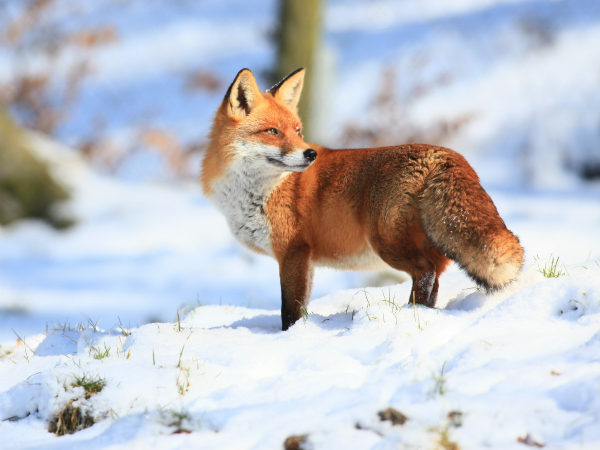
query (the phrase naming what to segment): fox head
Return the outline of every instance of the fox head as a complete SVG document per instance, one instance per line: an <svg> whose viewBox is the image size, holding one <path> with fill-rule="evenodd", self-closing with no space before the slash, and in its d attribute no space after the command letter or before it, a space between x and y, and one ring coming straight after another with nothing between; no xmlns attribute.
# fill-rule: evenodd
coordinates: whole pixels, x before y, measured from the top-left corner
<svg viewBox="0 0 600 450"><path fill-rule="evenodd" d="M205 195L210 193L212 183L225 175L231 164L243 165L250 169L276 175L285 172L302 172L310 166L316 158L317 154L303 139L301 122L298 116L297 107L302 89L305 71L301 68L293 72L266 92L261 92L251 71L247 68L240 71L229 88L215 116L210 136L209 144L202 163L202 182Z"/></svg>

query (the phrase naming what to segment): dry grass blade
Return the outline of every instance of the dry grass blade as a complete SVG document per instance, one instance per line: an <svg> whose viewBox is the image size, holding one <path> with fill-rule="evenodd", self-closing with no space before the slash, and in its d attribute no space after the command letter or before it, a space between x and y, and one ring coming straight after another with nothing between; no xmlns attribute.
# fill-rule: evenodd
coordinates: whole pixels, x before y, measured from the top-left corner
<svg viewBox="0 0 600 450"><path fill-rule="evenodd" d="M68 434L73 434L78 431L92 426L95 422L92 416L88 413L84 414L79 406L74 406L75 399L71 399L57 415L51 420L48 428L50 432L60 436Z"/></svg>
<svg viewBox="0 0 600 450"><path fill-rule="evenodd" d="M83 429L90 427L95 423L93 416L87 411L83 412L81 399L74 398L68 401L62 409L50 421L48 430L58 436L68 434L72 434ZM93 376L86 374L79 376L75 376L74 380L71 384L72 387L80 387L84 388L84 398L88 399L93 395L99 393L106 385L106 381L99 376Z"/></svg>
<svg viewBox="0 0 600 450"><path fill-rule="evenodd" d="M438 431L438 438L437 443L439 449L448 450L461 450L458 444L450 439L449 433L449 429L450 428L446 427Z"/></svg>

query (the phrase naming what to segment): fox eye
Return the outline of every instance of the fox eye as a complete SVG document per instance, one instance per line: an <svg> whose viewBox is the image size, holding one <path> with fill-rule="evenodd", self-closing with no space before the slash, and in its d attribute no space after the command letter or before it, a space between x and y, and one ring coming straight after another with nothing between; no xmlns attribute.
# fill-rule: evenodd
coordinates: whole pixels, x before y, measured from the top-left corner
<svg viewBox="0 0 600 450"><path fill-rule="evenodd" d="M265 130L266 133L274 136L278 136L279 135L279 131L278 130L274 128L270 128L270 129Z"/></svg>
<svg viewBox="0 0 600 450"><path fill-rule="evenodd" d="M302 131L302 129L298 128L296 128L296 132L299 137L303 138Z"/></svg>

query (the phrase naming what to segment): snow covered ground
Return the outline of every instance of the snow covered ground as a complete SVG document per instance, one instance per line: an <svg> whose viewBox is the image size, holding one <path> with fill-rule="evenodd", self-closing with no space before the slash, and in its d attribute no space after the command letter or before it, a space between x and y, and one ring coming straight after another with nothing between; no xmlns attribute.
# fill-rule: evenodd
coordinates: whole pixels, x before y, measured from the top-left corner
<svg viewBox="0 0 600 450"><path fill-rule="evenodd" d="M199 448L216 449L281 448L287 436L308 435L306 448L332 449L397 448L465 448L523 448L524 443L552 448L598 448L600 442L600 267L566 266L562 277L547 279L533 265L507 291L490 297L468 289L471 285L460 272L446 276L438 310L404 305L411 288L406 283L388 288L342 291L311 302L306 319L282 333L278 310L227 306L201 306L177 323L154 323L130 329L100 330L89 325L65 327L59 324L15 347L0 365L1 376L0 411L0 429L5 449L62 448ZM99 423L73 435L58 438L47 431L49 421L72 400ZM107 385L86 400L83 389L72 385L80 376L100 377ZM409 418L402 426L380 421L377 413L391 406Z"/></svg>
<svg viewBox="0 0 600 450"><path fill-rule="evenodd" d="M281 448L287 436L308 434L306 449L421 448L504 449L543 445L547 448L600 449L600 185L574 176L580 160L598 158L600 5L596 0L533 1L491 0L376 2L334 0L327 5L326 37L333 62L326 138L336 141L350 122L377 125L380 118L372 109L384 68L395 69L403 120L420 129L466 115L473 118L445 143L466 154L510 229L518 235L526 251L526 269L507 291L485 296L454 266L441 278L439 310L406 305L410 289L407 283L378 288L383 276L318 270L308 316L285 333L280 332L278 267L273 260L248 253L233 241L224 219L202 197L197 185L160 184L161 160L131 159L114 179L94 172L72 151L32 135L33 143L75 195L65 210L78 221L72 229L58 232L32 220L0 228L0 443L1 449L73 448ZM209 1L201 2L158 2L148 9L143 2L81 2L91 8L81 19L91 23L117 17L121 41L96 55L96 70L75 108L74 119L61 129L61 139L76 141L98 112L109 111L106 134L118 139L132 132L132 118L157 104L164 108L154 124L191 138L205 133L221 92L190 94L182 91L179 75L192 66L207 68L228 81L244 65L259 75L272 64L273 48L267 37L274 24L274 2ZM57 437L48 432L49 423L71 400L98 423L73 435ZM72 384L85 375L107 383L101 391L88 397ZM402 426L380 421L377 413L391 406L409 418ZM546 278L540 273L559 257L559 278Z"/></svg>

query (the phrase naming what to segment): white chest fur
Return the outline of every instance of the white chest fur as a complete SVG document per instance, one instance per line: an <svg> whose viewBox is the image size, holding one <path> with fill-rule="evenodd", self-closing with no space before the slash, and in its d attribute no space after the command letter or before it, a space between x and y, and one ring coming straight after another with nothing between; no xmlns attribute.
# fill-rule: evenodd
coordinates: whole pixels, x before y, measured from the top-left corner
<svg viewBox="0 0 600 450"><path fill-rule="evenodd" d="M265 209L270 195L281 179L281 172L264 171L264 166L257 167L245 158L240 158L233 163L225 177L212 184L213 194L210 198L211 202L215 205L226 218L232 233L239 242L250 247L257 247L271 255L271 228L268 222Z"/></svg>

